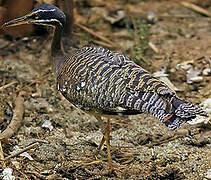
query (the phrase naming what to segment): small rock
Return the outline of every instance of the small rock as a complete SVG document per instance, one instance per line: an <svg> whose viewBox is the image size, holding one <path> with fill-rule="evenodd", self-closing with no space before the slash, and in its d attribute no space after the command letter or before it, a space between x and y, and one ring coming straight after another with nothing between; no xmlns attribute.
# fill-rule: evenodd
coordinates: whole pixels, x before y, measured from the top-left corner
<svg viewBox="0 0 211 180"><path fill-rule="evenodd" d="M211 98L206 98L208 99L204 100L201 104L205 109L208 114L211 114Z"/></svg>
<svg viewBox="0 0 211 180"><path fill-rule="evenodd" d="M205 68L202 72L203 75L208 76L210 73L211 75L211 69L209 68Z"/></svg>
<svg viewBox="0 0 211 180"><path fill-rule="evenodd" d="M201 76L197 76L195 77L191 77L189 80L193 82L199 82L203 81L203 77Z"/></svg>
<svg viewBox="0 0 211 180"><path fill-rule="evenodd" d="M198 75L201 73L201 70L200 70L196 68L191 67L191 68L187 70L187 74L186 75L187 79L187 83L190 84L194 83L195 82L199 82L203 81L203 77Z"/></svg>
<svg viewBox="0 0 211 180"><path fill-rule="evenodd" d="M13 171L11 168L5 168L2 173L3 175L2 176L3 178L1 179L6 180L15 180L15 176L12 175Z"/></svg>
<svg viewBox="0 0 211 180"><path fill-rule="evenodd" d="M197 116L195 119L193 119L190 121L187 122L192 125L197 125L197 127L203 127L205 126L207 128L211 128L211 116L209 114L211 114L211 98L209 98L207 99L200 104L203 108L208 114L210 116L208 117Z"/></svg>
<svg viewBox="0 0 211 180"><path fill-rule="evenodd" d="M158 19L156 14L153 12L149 12L147 15L147 20L152 23L158 22L157 21Z"/></svg>
<svg viewBox="0 0 211 180"><path fill-rule="evenodd" d="M104 18L112 24L113 24L120 21L121 20L125 17L125 12L122 10L118 10L114 12L112 12L112 15L105 16Z"/></svg>
<svg viewBox="0 0 211 180"><path fill-rule="evenodd" d="M205 178L209 180L211 180L211 169L209 169L206 174Z"/></svg>
<svg viewBox="0 0 211 180"><path fill-rule="evenodd" d="M42 125L42 127L47 128L51 131L52 131L54 127L52 125L50 120L46 120Z"/></svg>
<svg viewBox="0 0 211 180"><path fill-rule="evenodd" d="M190 133L189 132L187 129L181 129L177 130L177 132L178 135L186 136Z"/></svg>
<svg viewBox="0 0 211 180"><path fill-rule="evenodd" d="M211 115L210 117L211 111L211 98L209 98L207 99L200 104L207 113L208 113L209 117L206 117L198 116L194 119L193 119L190 121L187 122L192 125L197 125L197 127L201 127L205 126L207 128L211 128Z"/></svg>
<svg viewBox="0 0 211 180"><path fill-rule="evenodd" d="M210 123L209 118L200 116L198 116L194 119L192 119L192 120L187 122L188 124L195 125L198 127L204 127L205 126L207 128L211 128L211 124Z"/></svg>

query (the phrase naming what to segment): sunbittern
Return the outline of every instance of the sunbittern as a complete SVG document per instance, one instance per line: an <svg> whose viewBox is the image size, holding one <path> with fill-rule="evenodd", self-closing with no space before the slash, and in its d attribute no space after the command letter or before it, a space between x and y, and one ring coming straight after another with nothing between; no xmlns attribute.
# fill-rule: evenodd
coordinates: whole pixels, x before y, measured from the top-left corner
<svg viewBox="0 0 211 180"><path fill-rule="evenodd" d="M9 21L2 26L5 27L14 26L24 24L35 24L54 27L54 34L51 47L51 52L55 75L57 80L57 88L67 100L80 109L93 114L98 120L103 133L103 137L98 149L98 153L105 142L107 146L108 159L110 170L113 169L110 150L110 143L109 139L110 133L110 117L105 125L101 118L102 116L117 115L128 115L144 113L149 113L165 124L169 129L173 130L178 128L186 122L194 118L198 115L207 116L206 112L202 110L202 108L198 106L182 100L163 82L149 74L146 70L136 64L127 57L122 54L100 47L85 47L78 49L67 55L64 55L61 46L61 35L65 26L66 18L64 13L58 8L53 5L43 4L32 10L28 15Z"/></svg>

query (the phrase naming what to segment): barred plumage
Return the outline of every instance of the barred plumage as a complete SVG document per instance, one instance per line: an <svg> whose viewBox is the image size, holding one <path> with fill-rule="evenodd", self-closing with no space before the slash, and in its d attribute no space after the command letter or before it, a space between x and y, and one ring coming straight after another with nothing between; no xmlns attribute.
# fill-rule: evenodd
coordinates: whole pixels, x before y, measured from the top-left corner
<svg viewBox="0 0 211 180"><path fill-rule="evenodd" d="M57 75L58 90L72 103L81 109L86 111L97 112L105 114L132 114L147 113L151 114L167 125L171 129L178 129L183 123L196 117L197 114L202 115L207 115L199 106L188 103L179 99L176 95L174 91L161 81L151 75L145 70L123 55L100 47L85 47L75 51L63 61L62 65L55 67L56 77Z"/></svg>
<svg viewBox="0 0 211 180"><path fill-rule="evenodd" d="M64 56L61 46L61 35L66 21L65 14L59 9L53 5L43 4L32 10L32 12L23 17L15 19L9 22L4 24L4 26L12 26L29 23L32 24L37 24L54 27L54 34L51 48L55 74L57 79L57 89L72 103L77 107L83 110L91 112L97 119L101 127L103 133L103 137L98 149L98 153L105 141L106 142L108 155L108 160L110 169L108 172L112 171L113 169L110 150L110 142L109 138L110 130L110 118L107 119L107 125L105 125L100 117L103 114L109 115L149 113L157 118L162 122L165 123L168 128L173 129L179 128L182 124L198 115L206 116L206 113L199 106L191 104L179 99L176 95L174 91L169 88L166 84L154 77L141 67L136 64L124 55L99 47L86 47L74 51L67 56Z"/></svg>

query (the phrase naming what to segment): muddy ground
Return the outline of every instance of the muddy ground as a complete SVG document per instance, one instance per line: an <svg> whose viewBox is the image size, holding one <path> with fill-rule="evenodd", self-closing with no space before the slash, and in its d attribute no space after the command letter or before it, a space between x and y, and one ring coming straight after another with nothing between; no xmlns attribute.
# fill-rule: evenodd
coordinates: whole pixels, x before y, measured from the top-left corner
<svg viewBox="0 0 211 180"><path fill-rule="evenodd" d="M13 39L2 35L0 41L0 87L15 82L17 82L0 91L0 105L1 131L4 131L10 122L14 113L16 96L21 92L24 99L24 115L21 126L16 134L2 143L3 152L5 157L9 156L17 146L22 149L38 141L38 145L28 150L31 160L26 156L14 156L0 166L0 174L5 167L12 168L14 176L18 179L153 179L187 179L191 180L206 179L210 177L208 172L211 168L211 132L209 127L186 124L178 131L170 131L165 126L152 116L143 114L134 116L117 117L112 119L112 126L111 141L113 165L120 170L108 175L91 175L87 170L99 172L108 168L106 160L106 150L105 146L98 156L98 161L93 157L102 136L96 119L74 107L57 92L55 85L55 80L49 60L49 39L47 34ZM104 41L91 34L78 26L74 25L73 40L74 46L81 46L89 44L100 45L123 53L130 57L152 73L160 71L164 68L169 80L178 88L177 93L180 97L194 103L199 103L211 97L211 74L209 70L211 66L211 19L182 5L175 1L141 1L136 0L126 1L76 1L77 12L75 21L85 25L90 29L110 41ZM189 1L194 3L211 12L211 1ZM193 81L187 76L188 67L199 73ZM120 9L124 14L123 18L118 19ZM43 124L51 122L50 126L44 127ZM110 20L111 16L116 22ZM154 46L149 46L150 41Z"/></svg>

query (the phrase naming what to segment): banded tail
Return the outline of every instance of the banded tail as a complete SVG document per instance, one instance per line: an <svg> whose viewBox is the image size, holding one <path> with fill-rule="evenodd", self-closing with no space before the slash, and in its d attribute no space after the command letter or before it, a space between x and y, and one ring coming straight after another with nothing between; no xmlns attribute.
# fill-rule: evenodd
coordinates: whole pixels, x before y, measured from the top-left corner
<svg viewBox="0 0 211 180"><path fill-rule="evenodd" d="M171 95L167 96L160 95L154 92L141 92L140 91L139 96L135 96L131 95L125 96L124 103L122 104L126 104L126 108L128 108L138 111L136 112L141 112L151 114L165 124L169 129L174 130L179 128L185 123L192 120L192 119L196 118L196 115L207 116L207 114L199 105L195 105L180 99L175 95Z"/></svg>
<svg viewBox="0 0 211 180"><path fill-rule="evenodd" d="M176 98L173 98L171 102L172 106L172 112L169 116L165 118L163 122L164 122L167 127L172 130L174 130L180 128L182 124L186 123L186 122L191 120L195 118L196 118L197 115L204 116L208 116L206 112L198 105L195 105L188 102L183 101L175 97Z"/></svg>

